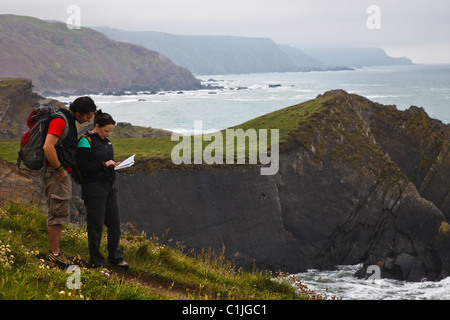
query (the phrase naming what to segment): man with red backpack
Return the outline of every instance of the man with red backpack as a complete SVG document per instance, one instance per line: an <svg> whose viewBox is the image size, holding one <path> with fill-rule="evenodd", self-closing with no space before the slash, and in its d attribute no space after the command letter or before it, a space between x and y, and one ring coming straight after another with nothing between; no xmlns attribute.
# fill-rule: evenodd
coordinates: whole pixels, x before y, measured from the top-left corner
<svg viewBox="0 0 450 320"><path fill-rule="evenodd" d="M65 258L60 249L59 245L62 226L64 224L68 224L70 220L70 206L72 194L72 182L70 174L71 170L76 166L76 156L78 141L76 122L82 124L89 121L95 114L96 110L96 106L93 100L89 97L80 97L71 103L69 109L61 108L59 111L63 113L67 121L62 117L53 118L49 123L48 129L43 148L47 160L44 178L44 187L47 198L48 205L47 226L50 248L47 258L50 261L64 268L71 264L69 260ZM64 131L68 126L68 132L64 139L59 141Z"/></svg>

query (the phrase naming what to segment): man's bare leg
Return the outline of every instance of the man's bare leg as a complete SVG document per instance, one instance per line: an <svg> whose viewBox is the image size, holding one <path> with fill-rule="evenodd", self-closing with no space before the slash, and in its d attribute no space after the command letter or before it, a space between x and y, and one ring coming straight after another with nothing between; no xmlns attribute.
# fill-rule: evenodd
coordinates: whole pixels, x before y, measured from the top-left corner
<svg viewBox="0 0 450 320"><path fill-rule="evenodd" d="M59 241L60 243L60 238L62 227L61 225L49 225L47 227L49 238L50 247L50 251L54 254L59 254L60 252Z"/></svg>

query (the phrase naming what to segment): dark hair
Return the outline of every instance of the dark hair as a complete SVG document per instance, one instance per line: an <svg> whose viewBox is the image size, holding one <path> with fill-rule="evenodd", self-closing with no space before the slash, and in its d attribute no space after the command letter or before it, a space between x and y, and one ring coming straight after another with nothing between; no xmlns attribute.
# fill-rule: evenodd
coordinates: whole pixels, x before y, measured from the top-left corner
<svg viewBox="0 0 450 320"><path fill-rule="evenodd" d="M82 114L83 115L89 114L91 112L95 112L96 110L96 106L94 102L90 97L86 96L84 97L80 97L73 101L70 105L70 110L74 113L78 112Z"/></svg>
<svg viewBox="0 0 450 320"><path fill-rule="evenodd" d="M100 127L103 127L110 124L115 125L116 123L110 114L106 113L103 113L101 109L99 109L96 113L95 117L94 118L94 127L97 123Z"/></svg>

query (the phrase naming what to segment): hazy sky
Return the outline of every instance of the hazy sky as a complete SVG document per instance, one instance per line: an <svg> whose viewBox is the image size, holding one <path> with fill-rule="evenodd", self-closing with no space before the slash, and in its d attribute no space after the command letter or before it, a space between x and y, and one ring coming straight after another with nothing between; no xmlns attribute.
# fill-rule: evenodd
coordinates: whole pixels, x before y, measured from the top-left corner
<svg viewBox="0 0 450 320"><path fill-rule="evenodd" d="M196 34L227 35L251 37L269 37L277 43L288 44L301 48L314 47L355 47L362 46L383 47L391 56L407 56L417 63L450 63L450 0L257 0L111 0L107 1L91 0L0 0L0 14L4 13L31 16L41 19L67 21L71 15L66 9L71 5L79 6L81 27L96 26L106 26L129 30L146 30L167 32L175 34ZM376 11L370 10L371 6L375 6Z"/></svg>

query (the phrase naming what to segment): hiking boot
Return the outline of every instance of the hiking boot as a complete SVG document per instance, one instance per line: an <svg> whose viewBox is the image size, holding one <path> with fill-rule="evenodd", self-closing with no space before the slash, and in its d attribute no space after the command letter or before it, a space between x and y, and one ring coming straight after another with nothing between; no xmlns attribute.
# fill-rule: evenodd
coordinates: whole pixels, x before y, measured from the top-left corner
<svg viewBox="0 0 450 320"><path fill-rule="evenodd" d="M89 262L86 264L86 268L93 269L100 269L105 268L103 264L96 264Z"/></svg>
<svg viewBox="0 0 450 320"><path fill-rule="evenodd" d="M70 265L72 264L70 260L69 260L64 256L62 252L56 255L49 251L46 258L47 258L47 260L53 263L59 267L65 269Z"/></svg>
<svg viewBox="0 0 450 320"><path fill-rule="evenodd" d="M125 261L123 261L125 260L121 261L117 263L113 264L117 267L121 269L126 271L127 270L129 269L129 264Z"/></svg>

